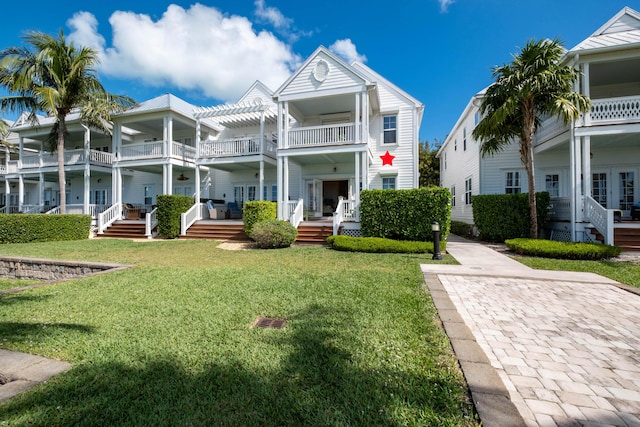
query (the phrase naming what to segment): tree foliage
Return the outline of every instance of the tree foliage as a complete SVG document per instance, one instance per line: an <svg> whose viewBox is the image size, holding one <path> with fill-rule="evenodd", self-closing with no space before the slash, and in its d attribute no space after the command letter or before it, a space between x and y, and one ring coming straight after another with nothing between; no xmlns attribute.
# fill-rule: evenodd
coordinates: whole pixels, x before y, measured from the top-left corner
<svg viewBox="0 0 640 427"><path fill-rule="evenodd" d="M419 187L440 186L440 165L439 160L436 156L441 144L437 141L432 145L427 141L419 142Z"/></svg>
<svg viewBox="0 0 640 427"><path fill-rule="evenodd" d="M99 62L97 52L89 47L76 48L72 43L67 43L62 29L57 38L38 31L29 32L25 37L26 46L6 48L0 51L0 85L8 91L9 95L0 98L0 110L28 111L31 122L37 124L37 113L40 112L56 119L49 136L52 150L57 150L59 188L64 188L65 179L64 162L64 144L67 131L67 119L70 113L78 110L82 124L110 134L110 117L113 112L121 111L136 104L131 98L107 93L99 80L95 68ZM60 206L61 214L65 212L66 199L65 192L60 191Z"/></svg>
<svg viewBox="0 0 640 427"><path fill-rule="evenodd" d="M578 81L579 73L574 67L561 63L565 51L559 40L528 41L511 63L493 68L494 83L486 89L479 112L484 116L473 131L474 138L482 142L481 149L482 155L493 155L500 152L513 140L519 140L521 161L527 171L530 215L530 237L537 238L538 230L535 190L535 175L533 149L533 136L540 124L542 116L555 116L567 123L578 118L581 112L586 112L590 107L590 99L574 90L574 84Z"/></svg>

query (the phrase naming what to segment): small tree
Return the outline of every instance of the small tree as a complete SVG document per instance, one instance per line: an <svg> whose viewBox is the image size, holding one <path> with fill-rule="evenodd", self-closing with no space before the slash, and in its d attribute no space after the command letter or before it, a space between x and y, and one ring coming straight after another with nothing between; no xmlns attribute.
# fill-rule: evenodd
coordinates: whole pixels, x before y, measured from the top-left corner
<svg viewBox="0 0 640 427"><path fill-rule="evenodd" d="M436 156L441 144L437 141L432 145L427 141L419 142L419 187L440 186L440 165L439 160Z"/></svg>
<svg viewBox="0 0 640 427"><path fill-rule="evenodd" d="M573 67L560 63L565 50L558 40L543 40L539 41L529 41L511 63L494 68L493 75L495 82L487 90L479 110L484 116L473 131L474 138L482 142L481 155L493 155L501 151L514 140L519 140L520 148L520 157L527 173L530 216L530 238L538 238L538 224L535 191L535 175L533 149L533 137L540 122L540 117L544 114L561 118L566 124L578 118L581 112L588 111L591 104L588 98L574 90L574 85L580 74Z"/></svg>

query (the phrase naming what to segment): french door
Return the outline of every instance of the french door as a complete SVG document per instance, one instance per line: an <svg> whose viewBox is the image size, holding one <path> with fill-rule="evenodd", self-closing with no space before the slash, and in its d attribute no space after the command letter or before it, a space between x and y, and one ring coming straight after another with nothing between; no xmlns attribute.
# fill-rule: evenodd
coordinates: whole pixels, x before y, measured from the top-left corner
<svg viewBox="0 0 640 427"><path fill-rule="evenodd" d="M322 181L317 179L309 179L305 181L305 191L304 206L307 213L307 217L311 218L319 216L322 216L322 207L321 203L322 197Z"/></svg>
<svg viewBox="0 0 640 427"><path fill-rule="evenodd" d="M607 208L607 173L592 173L592 196L599 204L605 208Z"/></svg>
<svg viewBox="0 0 640 427"><path fill-rule="evenodd" d="M635 190L635 173L632 171L618 171L618 191L619 209L623 211L623 216L629 216L631 208L634 202Z"/></svg>

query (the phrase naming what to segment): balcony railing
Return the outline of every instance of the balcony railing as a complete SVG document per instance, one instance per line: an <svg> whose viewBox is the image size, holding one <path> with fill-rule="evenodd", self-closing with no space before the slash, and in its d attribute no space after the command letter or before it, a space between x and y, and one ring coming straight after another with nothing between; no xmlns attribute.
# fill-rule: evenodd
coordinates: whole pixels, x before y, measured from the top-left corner
<svg viewBox="0 0 640 427"><path fill-rule="evenodd" d="M0 175L10 174L13 173L17 173L18 169L17 165L17 161L9 161L7 165L0 165Z"/></svg>
<svg viewBox="0 0 640 427"><path fill-rule="evenodd" d="M200 157L226 157L245 156L263 154L268 154L275 158L276 155L277 145L274 137L265 134L261 144L261 140L258 135L210 141L206 140L200 142Z"/></svg>
<svg viewBox="0 0 640 427"><path fill-rule="evenodd" d="M348 124L342 124L322 126L304 127L291 129L288 134L288 147L298 147L341 144L348 144L355 143L355 132L356 128L353 122Z"/></svg>
<svg viewBox="0 0 640 427"><path fill-rule="evenodd" d="M640 96L631 96L629 97L623 97L599 99L592 100L592 106L591 110L585 117L585 125L625 123L634 123L640 121Z"/></svg>
<svg viewBox="0 0 640 427"><path fill-rule="evenodd" d="M57 153L53 152L42 152L41 155L26 155L22 157L22 168L32 168L57 166ZM71 150L65 150L64 157L65 166L74 165L80 165L85 164L85 160L86 158L84 149L75 149ZM113 155L112 153L95 150L90 150L89 158L91 164L98 164L111 165L113 161Z"/></svg>
<svg viewBox="0 0 640 427"><path fill-rule="evenodd" d="M154 159L159 159L165 157L163 141L149 141L149 142L129 144L123 145L120 150L120 160L131 160ZM170 149L171 153L171 157L183 160L195 160L195 148L191 146L178 142L172 141Z"/></svg>

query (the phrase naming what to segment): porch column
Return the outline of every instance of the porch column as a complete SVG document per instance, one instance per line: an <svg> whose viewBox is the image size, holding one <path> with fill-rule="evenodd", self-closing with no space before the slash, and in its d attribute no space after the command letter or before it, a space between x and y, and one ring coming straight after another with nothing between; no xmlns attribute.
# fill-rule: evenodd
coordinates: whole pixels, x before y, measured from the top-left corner
<svg viewBox="0 0 640 427"><path fill-rule="evenodd" d="M365 151L361 153L362 161L362 183L363 181L362 189L364 190L368 190L369 188L368 175L368 159L367 152Z"/></svg>
<svg viewBox="0 0 640 427"><path fill-rule="evenodd" d="M44 206L44 188L45 184L44 179L44 173L40 171L39 175L38 192L38 202L39 206Z"/></svg>
<svg viewBox="0 0 640 427"><path fill-rule="evenodd" d="M200 181L200 169L198 165L196 165L195 170L195 204L200 203L201 196ZM202 219L202 214L201 216L202 209L197 209L197 219Z"/></svg>
<svg viewBox="0 0 640 427"><path fill-rule="evenodd" d="M122 144L121 135L122 124L118 123L113 123L112 144L112 150L114 157L113 161L120 161L120 153Z"/></svg>
<svg viewBox="0 0 640 427"><path fill-rule="evenodd" d="M19 181L18 190L19 188L18 195L18 207L19 211L22 211L22 206L24 203L24 178L22 174L19 174ZM63 188L64 192L65 188Z"/></svg>
<svg viewBox="0 0 640 427"><path fill-rule="evenodd" d="M278 156L277 159L277 218L282 220L284 217L284 213L283 207L284 203L283 180L282 178L283 174L283 161L282 157Z"/></svg>
<svg viewBox="0 0 640 427"><path fill-rule="evenodd" d="M200 150L201 130L201 121L199 118L196 122L195 143L196 155L196 159L200 159Z"/></svg>
<svg viewBox="0 0 640 427"><path fill-rule="evenodd" d="M284 126L283 111L283 107L281 102L280 101L277 105L277 141L278 143L277 148L284 148L283 130Z"/></svg>
<svg viewBox="0 0 640 427"><path fill-rule="evenodd" d="M355 186L354 190L355 202L355 206L359 206L360 194L360 178L361 180L360 171L360 157L359 153L356 152L354 156L355 160L355 180L354 184Z"/></svg>
<svg viewBox="0 0 640 427"><path fill-rule="evenodd" d="M355 96L355 133L354 138L356 142L360 142L360 128L361 122L360 111L361 107L360 103L362 95L362 93L357 93L353 96Z"/></svg>
<svg viewBox="0 0 640 427"><path fill-rule="evenodd" d="M284 200L283 207L283 220L289 220L288 204L289 200L289 160L287 155L283 159L283 196Z"/></svg>
<svg viewBox="0 0 640 427"><path fill-rule="evenodd" d="M22 167L22 163L24 156L24 140L23 136L19 136L19 154L18 165L18 169L21 169Z"/></svg>
<svg viewBox="0 0 640 427"><path fill-rule="evenodd" d="M172 194L172 165L169 163L165 164L163 164L163 194L170 195Z"/></svg>
<svg viewBox="0 0 640 427"><path fill-rule="evenodd" d="M582 80L581 84L582 88L582 92L585 96L590 97L590 68L589 63L583 63L582 66ZM591 116L589 112L584 114L582 119L584 124L588 126L591 124Z"/></svg>
<svg viewBox="0 0 640 427"><path fill-rule="evenodd" d="M289 113L289 106L288 101L285 101L284 106L283 128L284 138L284 143L283 148L289 148L289 123L288 119Z"/></svg>
<svg viewBox="0 0 640 427"><path fill-rule="evenodd" d="M165 158L171 157L171 152L173 137L173 120L172 116L164 116L163 123L163 154Z"/></svg>
<svg viewBox="0 0 640 427"><path fill-rule="evenodd" d="M90 132L89 128L84 125L82 125L85 130L84 133L84 153L85 157L84 172L83 179L84 177L83 188L83 214L90 214L89 206L90 198L90 158L91 154L90 147Z"/></svg>
<svg viewBox="0 0 640 427"><path fill-rule="evenodd" d="M582 136L582 151L583 173L583 180L584 196L592 196L591 181L591 155L590 136Z"/></svg>
<svg viewBox="0 0 640 427"><path fill-rule="evenodd" d="M264 200L264 191L263 193L264 185L264 161L262 158L260 162L259 179L259 189L258 187L259 192L258 196L258 200Z"/></svg>
<svg viewBox="0 0 640 427"><path fill-rule="evenodd" d="M369 128L369 105L368 92L364 92L362 95L362 103L361 107L362 115L362 125L361 134L362 142L368 142Z"/></svg>

